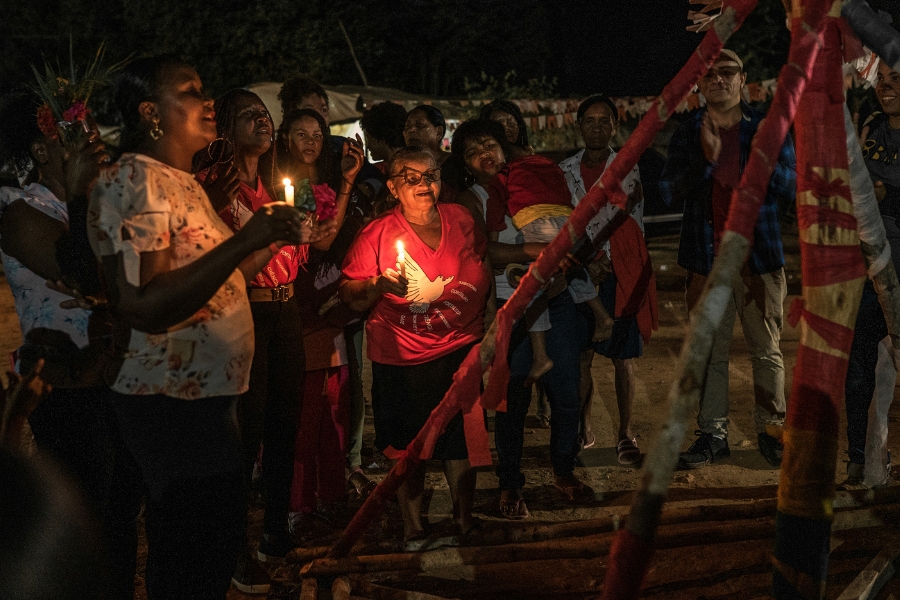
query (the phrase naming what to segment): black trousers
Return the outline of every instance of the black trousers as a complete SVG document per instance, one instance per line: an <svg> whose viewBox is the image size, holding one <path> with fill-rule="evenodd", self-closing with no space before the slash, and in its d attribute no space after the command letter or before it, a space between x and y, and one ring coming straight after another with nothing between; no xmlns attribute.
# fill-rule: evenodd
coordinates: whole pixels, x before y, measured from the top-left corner
<svg viewBox="0 0 900 600"><path fill-rule="evenodd" d="M105 558L110 570L113 598L133 599L137 541L136 520L143 493L137 466L124 445L111 405L110 391L105 387L84 388L56 388L44 398L28 419L40 453L52 459L77 485L83 496L88 509L99 524L104 537L103 544L107 554Z"/></svg>
<svg viewBox="0 0 900 600"><path fill-rule="evenodd" d="M148 541L146 582L148 599L221 599L226 596L239 554L245 549L246 529L246 507L239 435L235 411L237 397L214 397L188 401L160 395L146 396L123 395L111 391L113 407L126 445L136 462L147 490L145 525Z"/></svg>
<svg viewBox="0 0 900 600"><path fill-rule="evenodd" d="M244 458L244 472L248 482L259 450L260 442L263 442L262 471L263 496L265 500L264 533L272 535L282 534L286 531L292 478L297 413L303 390L305 363L300 317L296 297L286 302L251 302L255 331L255 350L250 376L248 391L239 398L238 417L241 429Z"/></svg>

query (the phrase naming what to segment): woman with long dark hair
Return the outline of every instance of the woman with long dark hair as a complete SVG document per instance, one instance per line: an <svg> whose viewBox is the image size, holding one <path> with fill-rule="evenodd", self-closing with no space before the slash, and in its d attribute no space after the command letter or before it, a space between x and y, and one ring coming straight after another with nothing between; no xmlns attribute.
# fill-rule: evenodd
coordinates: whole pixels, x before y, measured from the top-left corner
<svg viewBox="0 0 900 600"><path fill-rule="evenodd" d="M283 245L250 283L248 291L255 330L255 346L248 391L239 398L238 419L241 428L245 476L250 480L261 442L266 450L262 455L262 490L266 505L262 537L257 552L259 560L280 562L293 546L286 528L293 467L293 452L296 433L297 408L302 394L304 357L296 280L309 252L307 246ZM234 89L217 99L215 106L217 117L217 140L195 156L194 165L204 166L213 160L224 160L235 174L238 184L236 197L218 214L236 234L248 223L252 216L277 197L273 184L275 165L274 127L266 107L257 95L242 89ZM239 563L233 582L243 592L263 592L266 578L246 554ZM332 236L327 236L316 244L326 248ZM210 165L210 169L222 166Z"/></svg>
<svg viewBox="0 0 900 600"><path fill-rule="evenodd" d="M503 99L496 99L483 107L481 113L481 118L497 122L503 127L507 141L510 145L508 157L509 161L535 152L529 142L527 128L519 107L511 101Z"/></svg>
<svg viewBox="0 0 900 600"><path fill-rule="evenodd" d="M254 345L253 322L246 289L257 273L286 244L310 243L334 232L330 226L306 227L296 209L272 203L260 210L235 234L221 221L191 171L193 156L217 137L214 102L206 96L196 71L176 58L163 56L135 60L124 69L117 80L116 101L123 120L121 158L104 172L93 189L88 220L93 249L101 259L111 302L122 329L118 338L118 367L109 370L112 404L128 448L138 464L147 490L146 526L149 542L146 578L149 598L224 598L245 540L246 511L239 436L235 414L237 396L247 390Z"/></svg>

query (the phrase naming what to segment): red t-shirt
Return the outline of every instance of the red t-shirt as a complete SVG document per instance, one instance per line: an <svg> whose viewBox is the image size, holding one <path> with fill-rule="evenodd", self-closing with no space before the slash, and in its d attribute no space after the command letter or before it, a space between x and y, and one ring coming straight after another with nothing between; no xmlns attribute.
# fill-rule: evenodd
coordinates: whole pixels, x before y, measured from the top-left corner
<svg viewBox="0 0 900 600"><path fill-rule="evenodd" d="M570 191L563 172L558 164L547 158L539 155L527 155L509 162L489 181L486 221L488 231L502 231L506 229L505 214L513 217L523 208L540 204L556 205L573 208Z"/></svg>
<svg viewBox="0 0 900 600"><path fill-rule="evenodd" d="M296 279L301 258L305 253L301 252L299 246L285 245L256 276L250 284L251 287L272 288L292 282ZM233 231L237 232L246 224L256 211L266 204L274 201L267 192L261 180L258 179L256 191L241 181L238 195L231 205L221 211L220 216Z"/></svg>
<svg viewBox="0 0 900 600"><path fill-rule="evenodd" d="M387 293L375 303L366 322L367 350L370 359L383 364L400 365L422 364L445 355L482 337L484 310L490 287L489 274L483 262L487 246L487 239L476 227L470 213L460 205L438 203L442 232L440 246L434 251L422 241L402 215L399 206L378 217L363 228L352 245L345 259L342 271L344 277L353 280L363 280L379 275L389 268L397 270L397 240L403 241L406 255L405 268L409 285L405 299Z"/></svg>
<svg viewBox="0 0 900 600"><path fill-rule="evenodd" d="M727 218L733 190L737 188L740 182L740 122L729 129L719 128L719 135L721 142L721 147L716 168L713 174L712 191L712 207L714 238L714 253L717 254Z"/></svg>

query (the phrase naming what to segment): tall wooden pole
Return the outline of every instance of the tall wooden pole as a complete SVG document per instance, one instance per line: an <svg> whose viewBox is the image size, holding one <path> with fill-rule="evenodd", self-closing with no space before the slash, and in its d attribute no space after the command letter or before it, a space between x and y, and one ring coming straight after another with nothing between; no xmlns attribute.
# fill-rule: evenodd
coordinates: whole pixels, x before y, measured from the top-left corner
<svg viewBox="0 0 900 600"><path fill-rule="evenodd" d="M803 299L791 307L791 320L800 322L800 339L783 437L784 449L778 495L773 590L776 599L817 599L823 597L827 574L840 418L850 347L865 274L851 198L844 121L841 39L839 26L840 2L825 0L830 8L821 37L822 46L795 120L798 173L797 202L803 289ZM810 9L824 0L796 0L792 17L795 29Z"/></svg>

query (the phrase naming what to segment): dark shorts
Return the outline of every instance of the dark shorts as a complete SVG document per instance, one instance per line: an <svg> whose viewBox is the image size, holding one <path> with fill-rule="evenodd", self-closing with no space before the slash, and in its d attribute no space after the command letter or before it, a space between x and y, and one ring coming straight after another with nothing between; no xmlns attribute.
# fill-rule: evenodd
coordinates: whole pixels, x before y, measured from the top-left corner
<svg viewBox="0 0 900 600"><path fill-rule="evenodd" d="M455 374L471 348L471 344L444 356L420 365L398 366L372 362L372 403L376 436L374 445L381 450L391 447L402 451L419 432L433 410L440 402L451 385ZM448 424L445 431L436 442L433 458L443 460L462 460L468 458L462 414L460 411Z"/></svg>
<svg viewBox="0 0 900 600"><path fill-rule="evenodd" d="M643 353L643 342L637 322L634 317L615 318L611 337L594 345L595 352L611 359L627 359L640 357ZM616 284L616 278L614 273L610 273L599 287L599 296L604 307L611 316L615 314Z"/></svg>

